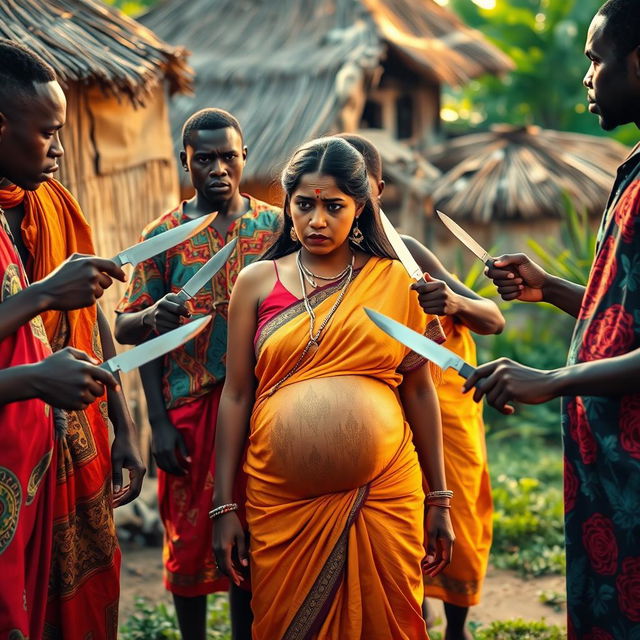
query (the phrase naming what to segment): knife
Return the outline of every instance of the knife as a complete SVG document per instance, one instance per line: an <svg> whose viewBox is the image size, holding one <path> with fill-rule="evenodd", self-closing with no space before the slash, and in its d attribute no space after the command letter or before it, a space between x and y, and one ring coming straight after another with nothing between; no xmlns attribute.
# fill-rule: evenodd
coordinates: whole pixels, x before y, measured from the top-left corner
<svg viewBox="0 0 640 640"><path fill-rule="evenodd" d="M135 265L145 260L169 249L195 235L209 226L216 216L218 212L214 212L185 223L131 246L117 254L112 260L119 266L126 264L130 264Z"/></svg>
<svg viewBox="0 0 640 640"><path fill-rule="evenodd" d="M377 326L390 336L437 365L444 370L451 368L455 369L461 377L467 379L472 375L475 369L452 351L398 322L374 310L364 307L364 311Z"/></svg>
<svg viewBox="0 0 640 640"><path fill-rule="evenodd" d="M226 263L237 243L237 238L234 238L221 249L200 268L195 275L192 276L177 294L183 303L192 298L221 268Z"/></svg>
<svg viewBox="0 0 640 640"><path fill-rule="evenodd" d="M454 236L471 251L487 266L491 266L492 258L486 250L452 219L441 211L436 210L436 212L441 221Z"/></svg>
<svg viewBox="0 0 640 640"><path fill-rule="evenodd" d="M211 316L204 316L141 344L102 363L100 367L114 373L118 371L128 372L162 356L184 344L202 331L211 321Z"/></svg>
<svg viewBox="0 0 640 640"><path fill-rule="evenodd" d="M426 283L423 272L413 257L400 236L383 211L379 208L379 214L382 226L389 242L393 248L398 258L412 279L421 283Z"/></svg>

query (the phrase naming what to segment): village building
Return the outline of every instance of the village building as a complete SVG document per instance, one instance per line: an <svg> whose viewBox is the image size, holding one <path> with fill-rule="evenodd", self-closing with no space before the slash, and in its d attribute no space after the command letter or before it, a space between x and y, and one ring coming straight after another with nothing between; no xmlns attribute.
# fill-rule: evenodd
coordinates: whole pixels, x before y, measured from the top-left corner
<svg viewBox="0 0 640 640"><path fill-rule="evenodd" d="M306 140L326 134L367 129L381 146L390 183L384 205L404 230L420 234L429 183L440 173L418 156L440 139L440 97L442 85L461 85L484 73L501 73L513 68L510 60L478 32L465 26L451 11L431 0L285 0L270 2L253 0L172 0L158 3L141 21L174 46L187 46L193 53L190 61L196 72L194 96L176 96L171 105L171 120L174 143L180 144L180 127L189 115L202 107L226 108L241 120L249 150L243 186L257 197L279 203L278 175L292 151ZM185 178L183 194L189 187Z"/></svg>
<svg viewBox="0 0 640 640"><path fill-rule="evenodd" d="M67 121L61 133L61 141L65 150L57 177L76 197L93 229L97 254L110 258L139 239L141 230L152 220L175 204L179 196L177 172L169 123L168 102L170 94L190 90L191 73L186 63L186 50L166 44L148 29L117 10L94 0L31 0L27 3L0 2L0 37L24 44L40 55L53 66L65 91L68 103ZM144 424L146 409L137 374L127 375L126 390L137 424ZM124 286L115 283L99 302L110 319Z"/></svg>

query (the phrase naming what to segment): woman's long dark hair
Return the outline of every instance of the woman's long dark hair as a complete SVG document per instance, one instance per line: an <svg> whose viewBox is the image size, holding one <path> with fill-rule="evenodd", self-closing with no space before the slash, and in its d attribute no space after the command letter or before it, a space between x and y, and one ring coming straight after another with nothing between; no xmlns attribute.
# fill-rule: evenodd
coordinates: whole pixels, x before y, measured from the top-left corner
<svg viewBox="0 0 640 640"><path fill-rule="evenodd" d="M293 226L290 209L290 199L305 174L318 173L333 177L338 188L347 195L353 198L357 206L364 206L358 220L358 225L364 237L360 248L370 255L394 259L398 258L387 239L376 214L377 203L372 199L364 158L356 149L343 139L334 137L326 137L311 141L301 146L293 155L282 174L281 180L285 195L283 210L283 225L274 243L263 255L261 259L274 260L290 254L300 248L300 243L291 239L290 232Z"/></svg>

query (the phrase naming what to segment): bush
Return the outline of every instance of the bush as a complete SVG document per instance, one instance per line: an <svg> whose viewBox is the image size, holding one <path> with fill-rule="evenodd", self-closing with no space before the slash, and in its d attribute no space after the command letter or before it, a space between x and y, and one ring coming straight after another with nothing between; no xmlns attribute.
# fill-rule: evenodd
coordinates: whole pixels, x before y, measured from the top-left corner
<svg viewBox="0 0 640 640"><path fill-rule="evenodd" d="M135 604L136 612L121 626L119 640L181 640L174 607L163 603L153 605L144 598L138 598ZM208 597L207 618L207 640L231 640L231 631L229 619L229 607L226 595L215 594Z"/></svg>
<svg viewBox="0 0 640 640"><path fill-rule="evenodd" d="M562 454L560 449L550 450L532 445L530 441L522 440L519 446L512 444L496 451L496 441L490 441L491 461L494 507L494 538L491 553L492 564L498 568L515 570L526 576L564 573L565 563L563 521Z"/></svg>
<svg viewBox="0 0 640 640"><path fill-rule="evenodd" d="M518 619L519 620L494 622L490 625L477 631L475 636L476 640L565 640L566 636L564 629L554 625L548 625L543 622L528 622Z"/></svg>

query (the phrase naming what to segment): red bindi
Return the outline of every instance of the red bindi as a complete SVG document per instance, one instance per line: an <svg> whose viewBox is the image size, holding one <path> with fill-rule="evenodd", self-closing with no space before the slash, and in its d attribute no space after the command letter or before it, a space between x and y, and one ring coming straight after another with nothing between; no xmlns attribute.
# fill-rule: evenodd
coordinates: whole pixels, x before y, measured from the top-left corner
<svg viewBox="0 0 640 640"><path fill-rule="evenodd" d="M319 197L321 193L321 189L315 189L315 193L317 198L319 198Z"/></svg>

